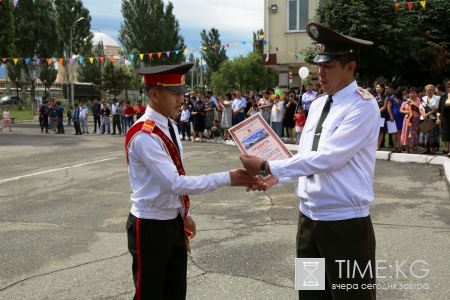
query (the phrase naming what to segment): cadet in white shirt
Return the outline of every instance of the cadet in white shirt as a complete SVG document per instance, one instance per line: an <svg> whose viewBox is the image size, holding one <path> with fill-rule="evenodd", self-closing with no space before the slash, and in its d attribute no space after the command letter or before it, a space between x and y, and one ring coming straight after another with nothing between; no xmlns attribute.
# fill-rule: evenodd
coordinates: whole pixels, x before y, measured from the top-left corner
<svg viewBox="0 0 450 300"><path fill-rule="evenodd" d="M126 226L128 237L128 248L133 258L132 269L136 292L134 299L185 299L186 295L187 254L189 243L188 238L193 238L196 233L196 226L188 211L189 203L188 195L195 195L213 191L222 186L244 186L249 187L257 183L256 177L250 175L243 169L198 176L186 176L182 165L183 149L179 136L174 129L175 125L168 118L177 115L183 102L183 96L185 92L185 75L194 64L183 65L167 65L136 70L138 74L143 75L150 102L145 113L127 132L125 146L131 187L133 192L131 196L132 206Z"/></svg>
<svg viewBox="0 0 450 300"><path fill-rule="evenodd" d="M302 134L297 155L285 160L265 162L261 158L240 155L244 166L250 174L273 175L261 184L259 189L265 190L276 184L281 184L297 180L296 196L300 201L300 209L297 238L297 258L325 258L325 290L299 290L299 299L376 299L375 289L371 289L369 284L375 284L375 238L368 207L374 201L373 184L376 156L377 137L379 132L379 113L377 103L371 94L358 87L354 79L354 73L359 60L360 46L372 46L372 42L346 37L318 23L309 23L306 28L308 35L318 43L318 54L314 60L318 65L318 74L325 94L313 102ZM338 261L348 261L352 271L357 263L361 271L369 267L374 272L356 273L355 278L348 278L346 270L348 264L341 265ZM359 287L349 290L335 288L340 284L355 284Z"/></svg>

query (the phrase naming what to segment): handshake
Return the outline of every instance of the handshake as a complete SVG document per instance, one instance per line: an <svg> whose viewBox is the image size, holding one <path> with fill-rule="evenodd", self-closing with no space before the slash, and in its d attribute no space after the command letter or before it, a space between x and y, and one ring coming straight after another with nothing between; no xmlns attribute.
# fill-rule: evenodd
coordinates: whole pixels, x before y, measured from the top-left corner
<svg viewBox="0 0 450 300"><path fill-rule="evenodd" d="M260 175L260 171L261 165L263 160L256 156L249 156L242 153L239 157L243 165L243 168L230 170L229 172L231 180L231 186L243 186L247 187L246 192L251 190L256 191L265 191L267 190L278 182L278 178L271 176L269 178L263 179ZM267 171L267 165L266 168Z"/></svg>

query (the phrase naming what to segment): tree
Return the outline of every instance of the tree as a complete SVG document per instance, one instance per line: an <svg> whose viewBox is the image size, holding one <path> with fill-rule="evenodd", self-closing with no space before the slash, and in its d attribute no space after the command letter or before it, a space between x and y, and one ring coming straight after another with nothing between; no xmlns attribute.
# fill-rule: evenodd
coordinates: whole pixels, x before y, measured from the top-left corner
<svg viewBox="0 0 450 300"><path fill-rule="evenodd" d="M232 90L238 89L242 91L251 90L259 91L266 87L275 86L278 81L278 72L273 69L263 66L260 59L260 55L256 53L250 53L247 57L241 56L236 57L232 60L225 61L217 72L213 73L212 78L212 84L219 93L223 93Z"/></svg>
<svg viewBox="0 0 450 300"><path fill-rule="evenodd" d="M165 64L178 64L184 62L185 58L182 51L186 48L183 37L179 34L180 30L179 23L173 14L173 4L169 1L165 8L163 0L122 0L122 10L124 21L121 25L119 32L119 40L128 54L135 48L142 53L153 53L162 52L161 59L156 54L151 59L146 55L143 62L145 66L151 66ZM178 54L172 52L168 57L165 51L173 51L179 50Z"/></svg>
<svg viewBox="0 0 450 300"><path fill-rule="evenodd" d="M15 31L13 11L13 3L9 1L2 1L0 4L0 46L1 44L0 51L0 57L11 57L15 51L14 47L15 41ZM4 62L0 61L0 65Z"/></svg>
<svg viewBox="0 0 450 300"><path fill-rule="evenodd" d="M96 85L100 85L102 84L101 61L95 58L92 64L87 62L79 66L78 70L77 80L80 82L94 83ZM89 54L88 52L88 57L100 57L102 53L101 45L100 42L93 50L92 48Z"/></svg>
<svg viewBox="0 0 450 300"><path fill-rule="evenodd" d="M200 51L201 55L207 66L206 73L206 78L204 78L204 82L209 84L212 73L218 71L220 66L224 61L228 59L226 53L225 46L221 45L220 35L218 29L212 28L207 34L204 28L200 34L203 48Z"/></svg>
<svg viewBox="0 0 450 300"><path fill-rule="evenodd" d="M17 39L15 43L15 53L17 57L24 58L30 58L28 63L22 59L17 63L22 69L26 80L31 83L31 99L34 101L35 97L35 75L39 67L34 58L42 58L41 64L47 63L45 58L51 58L55 53L54 43L57 39L57 35L54 29L55 27L54 13L51 0L42 0L34 3L30 1L21 1L16 7L14 11L14 15L16 22L16 35ZM33 103L33 114L36 111L35 102Z"/></svg>
<svg viewBox="0 0 450 300"><path fill-rule="evenodd" d="M37 69L37 76L41 81L42 82L46 82L45 86L48 90L51 86L56 80L58 71L55 67L54 63L49 64L51 65L43 64L39 65Z"/></svg>
<svg viewBox="0 0 450 300"><path fill-rule="evenodd" d="M70 58L71 46L70 33L72 28L72 51L73 55L84 55L92 51L92 46L91 42L92 38L92 34L90 31L90 27L91 17L88 9L85 8L81 0L54 0L56 26L53 30L57 29L58 37L56 44L56 54L60 57ZM63 64L65 71L65 77L67 84L69 81L68 61L66 59ZM78 22L72 27L73 23L81 18L85 18ZM55 46L55 42L53 42L54 48Z"/></svg>
<svg viewBox="0 0 450 300"><path fill-rule="evenodd" d="M253 33L253 51L254 53L258 53L261 57L262 56L264 51L264 47L263 43L264 39L260 37L264 37L264 33L263 29L261 29L254 32Z"/></svg>
<svg viewBox="0 0 450 300"><path fill-rule="evenodd" d="M124 91L126 87L130 86L132 77L125 68L119 67L115 67L114 64L109 61L105 66L104 71L103 78L103 82L102 89L116 98L119 95Z"/></svg>

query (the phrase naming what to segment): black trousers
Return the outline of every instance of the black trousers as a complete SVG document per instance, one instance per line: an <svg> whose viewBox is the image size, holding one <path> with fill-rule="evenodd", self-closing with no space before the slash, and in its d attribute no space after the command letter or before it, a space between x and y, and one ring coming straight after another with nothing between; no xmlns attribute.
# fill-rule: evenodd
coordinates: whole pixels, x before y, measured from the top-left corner
<svg viewBox="0 0 450 300"><path fill-rule="evenodd" d="M97 132L97 124L98 126L99 132L101 129L101 123L100 118L102 117L98 116L95 116L93 117L94 121L94 133Z"/></svg>
<svg viewBox="0 0 450 300"><path fill-rule="evenodd" d="M190 140L191 133L190 135L190 122L182 122L182 135L184 140L186 136L187 135Z"/></svg>
<svg viewBox="0 0 450 300"><path fill-rule="evenodd" d="M80 134L80 135L82 134L80 126L80 121L81 120L77 119L75 120L74 121L74 126L75 132L76 134Z"/></svg>
<svg viewBox="0 0 450 300"><path fill-rule="evenodd" d="M187 278L187 250L185 242L185 236L183 223L181 215L171 220L161 220L139 219L130 213L126 226L128 238L128 248L133 259L132 270L136 292L133 299L156 299L181 300L186 298Z"/></svg>
<svg viewBox="0 0 450 300"><path fill-rule="evenodd" d="M41 131L44 130L44 127L47 133L48 131L48 116L42 116L42 118Z"/></svg>
<svg viewBox="0 0 450 300"><path fill-rule="evenodd" d="M116 131L116 126L117 126L119 134L121 134L122 133L120 121L120 115L113 115L113 121L112 130L115 135Z"/></svg>
<svg viewBox="0 0 450 300"><path fill-rule="evenodd" d="M304 215L300 212L299 216L297 236L297 258L325 258L325 290L299 290L299 300L311 299L318 300L376 300L376 289L366 289L360 288L364 285L376 283L375 258L375 236L370 216L366 217L335 221L314 221ZM362 278L357 270L355 277L347 276L347 263L337 263L336 260L344 260L350 262L351 273L356 262L361 270L363 271L369 263L372 269L372 277L367 270ZM351 290L332 288L333 284L357 284L359 288ZM342 269L340 273L340 266Z"/></svg>

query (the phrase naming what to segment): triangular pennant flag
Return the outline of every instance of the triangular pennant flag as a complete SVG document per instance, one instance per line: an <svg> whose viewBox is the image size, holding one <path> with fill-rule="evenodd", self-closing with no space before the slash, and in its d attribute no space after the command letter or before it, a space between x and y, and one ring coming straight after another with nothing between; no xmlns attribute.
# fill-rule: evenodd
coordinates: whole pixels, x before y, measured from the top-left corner
<svg viewBox="0 0 450 300"><path fill-rule="evenodd" d="M426 5L426 1L420 1L420 3L425 10Z"/></svg>
<svg viewBox="0 0 450 300"><path fill-rule="evenodd" d="M198 49L196 48L194 48L193 51L194 52Z"/></svg>
<svg viewBox="0 0 450 300"><path fill-rule="evenodd" d="M89 59L91 63L92 64L94 60L94 58L93 57L89 57Z"/></svg>
<svg viewBox="0 0 450 300"><path fill-rule="evenodd" d="M150 59L152 59L153 53L149 53L148 55Z"/></svg>
<svg viewBox="0 0 450 300"><path fill-rule="evenodd" d="M78 59L80 66L83 62L84 57L83 59L83 57L79 57Z"/></svg>
<svg viewBox="0 0 450 300"><path fill-rule="evenodd" d="M208 48L206 46L202 46L202 49L205 50Z"/></svg>
<svg viewBox="0 0 450 300"><path fill-rule="evenodd" d="M125 58L122 54L120 57L123 62L125 59Z"/></svg>
<svg viewBox="0 0 450 300"><path fill-rule="evenodd" d="M408 9L410 12L413 6L413 2L407 2Z"/></svg>
<svg viewBox="0 0 450 300"><path fill-rule="evenodd" d="M295 56L296 60L298 60L298 56L299 57L296 53L294 56Z"/></svg>
<svg viewBox="0 0 450 300"><path fill-rule="evenodd" d="M184 49L184 54L188 54L189 50L188 49Z"/></svg>
<svg viewBox="0 0 450 300"><path fill-rule="evenodd" d="M135 55L131 54L129 56L132 61L134 60L134 56Z"/></svg>
<svg viewBox="0 0 450 300"><path fill-rule="evenodd" d="M38 66L40 63L40 59L38 58L36 58L35 61Z"/></svg>
<svg viewBox="0 0 450 300"><path fill-rule="evenodd" d="M13 60L15 65L17 64L18 60L18 58L14 58Z"/></svg>
<svg viewBox="0 0 450 300"><path fill-rule="evenodd" d="M158 58L162 58L161 57L162 52L158 52L157 55L158 53Z"/></svg>
<svg viewBox="0 0 450 300"><path fill-rule="evenodd" d="M280 50L278 49L280 48L276 47L276 51Z"/></svg>
<svg viewBox="0 0 450 300"><path fill-rule="evenodd" d="M287 52L291 55L293 55L293 53L291 52Z"/></svg>
<svg viewBox="0 0 450 300"><path fill-rule="evenodd" d="M64 58L59 58L59 62L61 66L62 64L63 66Z"/></svg>
<svg viewBox="0 0 450 300"><path fill-rule="evenodd" d="M243 41L242 44L246 45L246 43L247 42Z"/></svg>
<svg viewBox="0 0 450 300"><path fill-rule="evenodd" d="M2 58L2 62L5 63L7 60L7 58Z"/></svg>
<svg viewBox="0 0 450 300"><path fill-rule="evenodd" d="M270 46L270 50L273 46L272 44L268 45Z"/></svg>
<svg viewBox="0 0 450 300"><path fill-rule="evenodd" d="M265 39L263 42L263 45L266 45L267 43L267 41Z"/></svg>
<svg viewBox="0 0 450 300"><path fill-rule="evenodd" d="M112 54L110 57L111 64L112 63L114 63L115 58ZM100 60L102 61L103 64L103 59L105 58L101 57L100 56Z"/></svg>
<svg viewBox="0 0 450 300"><path fill-rule="evenodd" d="M216 50L216 46L214 45L210 47L213 49Z"/></svg>
<svg viewBox="0 0 450 300"><path fill-rule="evenodd" d="M402 3L395 3L394 10L397 11L401 4Z"/></svg>
<svg viewBox="0 0 450 300"><path fill-rule="evenodd" d="M172 52L168 51L166 53L167 57L170 57L170 53Z"/></svg>
<svg viewBox="0 0 450 300"><path fill-rule="evenodd" d="M34 4L36 0L33 0L33 2Z"/></svg>
<svg viewBox="0 0 450 300"><path fill-rule="evenodd" d="M238 42L234 42L234 45L237 46L238 46Z"/></svg>
<svg viewBox="0 0 450 300"><path fill-rule="evenodd" d="M227 43L226 46L228 49L230 46L230 44Z"/></svg>
<svg viewBox="0 0 450 300"><path fill-rule="evenodd" d="M139 54L141 60L143 60L144 54Z"/></svg>
<svg viewBox="0 0 450 300"><path fill-rule="evenodd" d="M47 58L46 60L47 60L48 65L50 65L52 60L51 58Z"/></svg>
<svg viewBox="0 0 450 300"><path fill-rule="evenodd" d="M28 64L30 60L29 58L25 58L25 63Z"/></svg>
<svg viewBox="0 0 450 300"><path fill-rule="evenodd" d="M101 62L102 64L104 61L104 57L102 56L100 56L99 59Z"/></svg>
<svg viewBox="0 0 450 300"><path fill-rule="evenodd" d="M179 50L175 50L175 53L178 54L179 54Z"/></svg>
<svg viewBox="0 0 450 300"><path fill-rule="evenodd" d="M13 4L14 2L14 7L17 6L17 5L19 1L20 0L14 0Z"/></svg>
<svg viewBox="0 0 450 300"><path fill-rule="evenodd" d="M73 58L69 58L69 62L72 66L73 62ZM38 64L37 60L36 61Z"/></svg>

